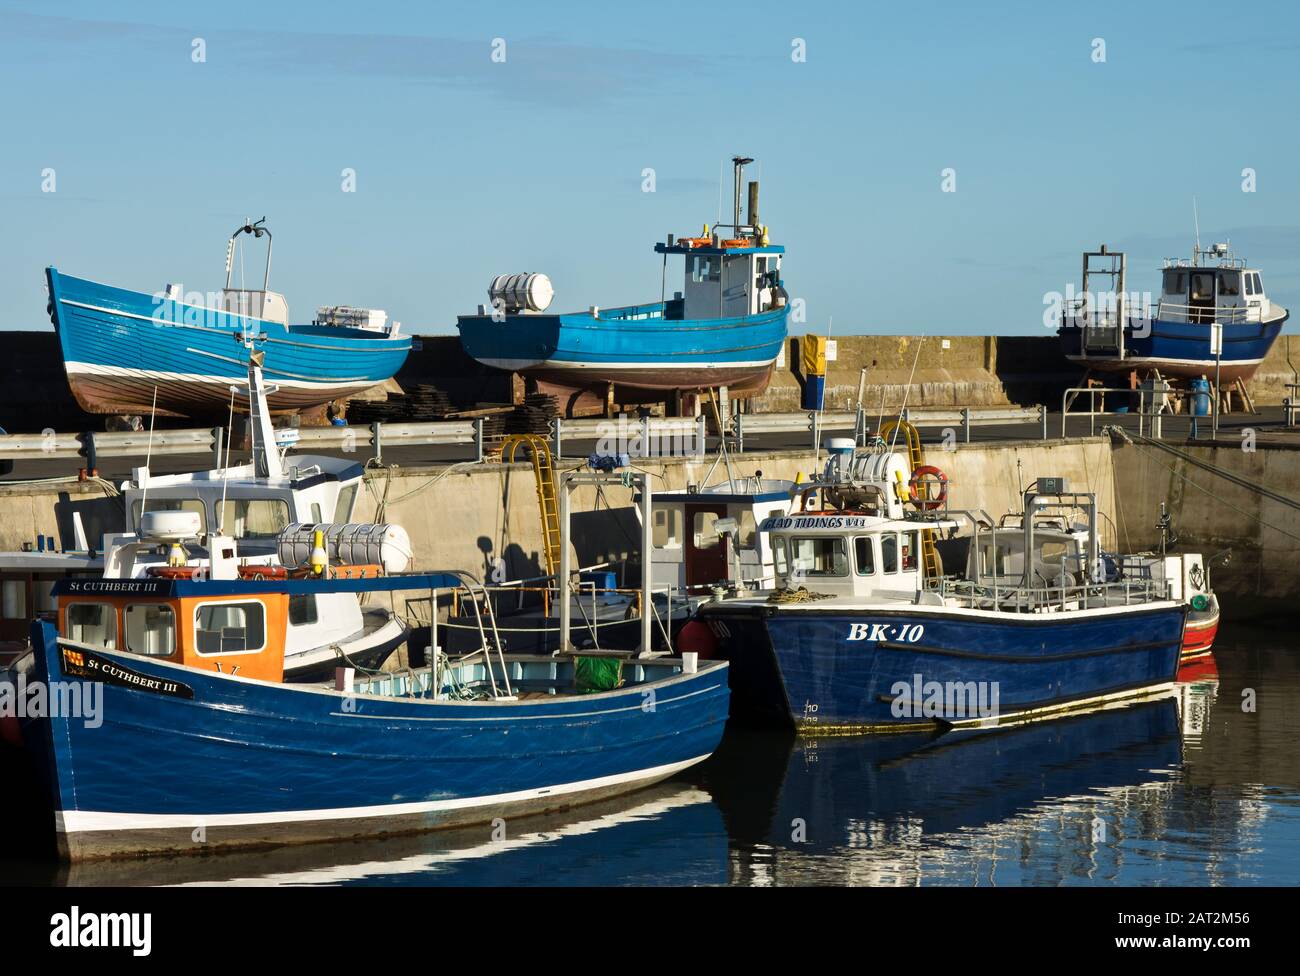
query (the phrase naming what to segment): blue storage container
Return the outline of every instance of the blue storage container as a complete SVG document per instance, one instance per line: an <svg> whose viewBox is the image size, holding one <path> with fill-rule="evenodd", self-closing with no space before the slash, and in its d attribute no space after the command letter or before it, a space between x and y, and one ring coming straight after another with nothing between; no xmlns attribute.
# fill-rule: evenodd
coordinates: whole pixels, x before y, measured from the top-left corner
<svg viewBox="0 0 1300 976"><path fill-rule="evenodd" d="M803 393L803 410L821 410L823 405L825 385L825 376L810 375L806 377Z"/></svg>
<svg viewBox="0 0 1300 976"><path fill-rule="evenodd" d="M1191 403L1191 415L1196 416L1210 416L1211 409L1210 385L1208 379L1203 377L1193 379L1189 385L1192 392Z"/></svg>

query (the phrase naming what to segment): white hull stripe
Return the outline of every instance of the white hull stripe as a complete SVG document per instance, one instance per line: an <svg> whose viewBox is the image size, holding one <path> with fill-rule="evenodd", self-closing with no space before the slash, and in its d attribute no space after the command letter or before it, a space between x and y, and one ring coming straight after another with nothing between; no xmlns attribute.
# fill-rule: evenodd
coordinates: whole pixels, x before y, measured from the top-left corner
<svg viewBox="0 0 1300 976"><path fill-rule="evenodd" d="M193 829L200 826L209 827L245 826L390 817L471 809L572 794L650 779L667 777L709 758L707 754L679 762L626 773L528 790L484 796L399 804L276 812L233 814L159 814L80 811L63 811L56 814L56 826L59 832L69 834L97 831L124 831L154 829Z"/></svg>
<svg viewBox="0 0 1300 976"><path fill-rule="evenodd" d="M132 378L152 381L215 385L227 388L240 382L235 377L136 369L73 361L65 362L65 370L68 376L89 376L113 378ZM277 376L273 381L276 385L287 388L310 389L331 389L360 385L372 386L385 381L364 379L360 380L345 379L329 381L307 381L281 378Z"/></svg>
<svg viewBox="0 0 1300 976"><path fill-rule="evenodd" d="M1177 359L1161 356L1127 356L1122 359L1114 356L1098 356L1075 353L1069 358L1101 362L1128 363L1163 363L1193 367L1204 367L1208 365L1212 365L1212 361L1196 359ZM1221 361L1223 366L1234 367L1260 364L1264 361L1262 357L1253 359L1226 359Z"/></svg>
<svg viewBox="0 0 1300 976"><path fill-rule="evenodd" d="M765 368L774 362L776 358L748 361L708 362L669 360L642 362L581 362L562 360L538 360L482 358L477 361L491 366L512 371L522 369L543 369L612 372L627 370L654 370L727 369Z"/></svg>

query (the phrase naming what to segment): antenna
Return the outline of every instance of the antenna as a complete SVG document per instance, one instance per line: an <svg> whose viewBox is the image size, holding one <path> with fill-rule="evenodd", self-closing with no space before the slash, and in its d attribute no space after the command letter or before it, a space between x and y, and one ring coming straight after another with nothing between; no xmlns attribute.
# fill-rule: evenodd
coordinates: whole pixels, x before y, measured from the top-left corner
<svg viewBox="0 0 1300 976"><path fill-rule="evenodd" d="M1195 265L1201 249L1199 234L1199 222L1197 202L1194 195L1193 202L1195 237L1195 246L1196 252L1193 258L1193 264Z"/></svg>

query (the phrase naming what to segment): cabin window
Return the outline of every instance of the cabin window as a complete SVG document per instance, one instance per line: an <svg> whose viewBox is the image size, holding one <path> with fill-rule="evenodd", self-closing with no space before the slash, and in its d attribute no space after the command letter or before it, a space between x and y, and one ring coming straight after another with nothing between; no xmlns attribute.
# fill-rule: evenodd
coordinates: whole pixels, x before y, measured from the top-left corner
<svg viewBox="0 0 1300 976"><path fill-rule="evenodd" d="M721 263L718 256L712 255L695 255L688 258L690 265L689 272L691 281L697 283L721 281Z"/></svg>
<svg viewBox="0 0 1300 976"><path fill-rule="evenodd" d="M313 522L319 524L323 522L322 511L320 504L317 501L311 504L311 513Z"/></svg>
<svg viewBox="0 0 1300 976"><path fill-rule="evenodd" d="M720 538L714 527L719 515L712 512L698 512L694 514L693 527L693 544L696 549L707 549L716 546L720 543Z"/></svg>
<svg viewBox="0 0 1300 976"><path fill-rule="evenodd" d="M883 572L887 574L897 573L899 569L898 538L894 533L880 535L882 563Z"/></svg>
<svg viewBox="0 0 1300 976"><path fill-rule="evenodd" d="M871 537L857 537L855 541L855 567L857 575L863 576L875 574L874 548Z"/></svg>
<svg viewBox="0 0 1300 976"><path fill-rule="evenodd" d="M175 637L176 630L175 615L171 607L165 604L132 604L125 608L125 642L127 650L134 653L153 656L168 657L174 653L176 644Z"/></svg>
<svg viewBox="0 0 1300 976"><path fill-rule="evenodd" d="M900 539L902 547L901 558L903 571L915 571L917 567L918 547L917 543L918 533L914 531L900 534Z"/></svg>
<svg viewBox="0 0 1300 976"><path fill-rule="evenodd" d="M1253 274L1245 274L1244 279L1246 294L1249 296L1256 294L1254 283L1254 278Z"/></svg>
<svg viewBox="0 0 1300 976"><path fill-rule="evenodd" d="M289 524L288 504L282 499L276 498L258 499L232 499L221 502L219 508L219 523L225 532L238 539L273 539Z"/></svg>
<svg viewBox="0 0 1300 976"><path fill-rule="evenodd" d="M1255 294L1262 295L1264 290L1263 289L1261 279L1259 273L1252 273L1251 277L1253 280L1255 288Z"/></svg>
<svg viewBox="0 0 1300 976"><path fill-rule="evenodd" d="M786 576L788 567L787 548L784 536L775 536L773 540L773 556L774 568L777 574L781 576Z"/></svg>
<svg viewBox="0 0 1300 976"><path fill-rule="evenodd" d="M71 640L106 647L112 649L116 648L117 630L116 610L110 605L98 603L69 604L66 609L66 637Z"/></svg>
<svg viewBox="0 0 1300 976"><path fill-rule="evenodd" d="M810 577L842 577L848 574L845 540L839 537L805 537L790 540L791 556L794 573Z"/></svg>
<svg viewBox="0 0 1300 976"><path fill-rule="evenodd" d="M180 511L197 513L200 517L199 522L199 535L205 534L207 511L204 502L199 499L189 499L179 498L171 499L150 497L148 501L148 512L169 512ZM143 511L141 499L133 503L133 526L138 528Z"/></svg>
<svg viewBox="0 0 1300 976"><path fill-rule="evenodd" d="M675 509L658 509L653 512L653 530L652 543L655 548L680 547L681 542L681 510Z"/></svg>
<svg viewBox="0 0 1300 976"><path fill-rule="evenodd" d="M290 625L299 626L314 624L318 622L318 612L315 594L290 594L288 607L289 621Z"/></svg>
<svg viewBox="0 0 1300 976"><path fill-rule="evenodd" d="M11 579L0 582L0 615L8 619L22 619L26 617L26 581L21 579Z"/></svg>
<svg viewBox="0 0 1300 976"><path fill-rule="evenodd" d="M745 509L740 515L738 521L738 549L751 549L755 548L757 527L753 512Z"/></svg>
<svg viewBox="0 0 1300 976"><path fill-rule="evenodd" d="M1223 297L1238 297L1240 294L1240 277L1238 273L1234 272L1221 272L1219 276L1219 294Z"/></svg>
<svg viewBox="0 0 1300 976"><path fill-rule="evenodd" d="M357 485L353 483L342 488L339 492L334 515L334 521L342 523L350 522L357 494Z"/></svg>
<svg viewBox="0 0 1300 976"><path fill-rule="evenodd" d="M195 620L195 644L198 654L205 656L210 655L248 653L259 651L265 646L265 609L259 601L204 604L197 608Z"/></svg>
<svg viewBox="0 0 1300 976"><path fill-rule="evenodd" d="M1176 271L1165 272L1164 289L1165 294L1172 296L1185 296L1187 287L1185 273Z"/></svg>

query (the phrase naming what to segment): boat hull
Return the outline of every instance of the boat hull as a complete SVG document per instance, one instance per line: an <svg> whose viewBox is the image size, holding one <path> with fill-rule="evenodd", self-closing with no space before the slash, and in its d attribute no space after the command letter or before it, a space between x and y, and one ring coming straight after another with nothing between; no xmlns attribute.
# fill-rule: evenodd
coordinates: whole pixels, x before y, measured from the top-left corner
<svg viewBox="0 0 1300 976"><path fill-rule="evenodd" d="M1065 358L1099 372L1120 372L1158 370L1163 376L1189 379L1215 375L1216 358L1211 351L1209 323L1180 322L1156 319L1150 322L1149 334L1136 335L1131 328L1125 332L1125 357L1085 354L1082 347L1083 329L1066 324L1059 333ZM1266 322L1225 324L1223 350L1219 363L1221 381L1225 384L1248 379L1257 371L1289 316L1286 310Z"/></svg>
<svg viewBox="0 0 1300 976"><path fill-rule="evenodd" d="M229 408L232 386L247 383L247 364L242 348L233 339L238 332L251 331L266 336L264 375L277 389L268 396L268 407L275 412L304 410L364 391L391 378L403 364L411 345L410 336L386 337L356 329L306 325L287 326L214 309L180 303L68 276L48 267L51 320L58 333L70 388L82 410L102 414L151 413L156 392L157 414L171 416L211 415Z"/></svg>
<svg viewBox="0 0 1300 976"><path fill-rule="evenodd" d="M70 861L156 852L199 853L221 848L271 845L430 830L559 808L623 793L663 779L708 757L720 740L729 704L725 668L709 665L692 674L585 696L549 696L512 702L442 702L360 695L235 678L106 650L99 656L124 672L179 686L180 692L162 693L120 683L102 683L102 724L92 729L82 719L51 717L24 725L24 741L47 773L60 852ZM35 626L36 678L60 683L82 681L66 672L64 654L52 627Z"/></svg>
<svg viewBox="0 0 1300 976"><path fill-rule="evenodd" d="M1217 599L1213 599L1210 609L1203 611L1192 610L1188 617L1180 659L1185 663L1206 657L1212 653L1213 647L1220 621L1220 613Z"/></svg>
<svg viewBox="0 0 1300 976"><path fill-rule="evenodd" d="M470 356L486 365L518 373L538 382L543 391L562 394L595 391L602 396L610 385L626 400L643 393L661 396L665 393L726 386L739 392L759 392L765 387L786 337L787 308L750 316L702 320L664 319L662 304L603 310L598 317L592 313L508 315L500 322L487 315L458 317L462 345Z"/></svg>
<svg viewBox="0 0 1300 976"><path fill-rule="evenodd" d="M1170 603L1153 609L1097 610L1044 614L956 613L939 609L786 609L768 604L705 604L698 613L717 637L720 655L730 662L734 712L738 717L796 727L800 732L823 734L906 731L1029 719L1168 689L1177 674L1186 607ZM959 694L928 709L935 685Z"/></svg>

